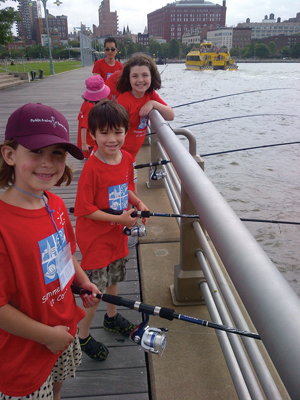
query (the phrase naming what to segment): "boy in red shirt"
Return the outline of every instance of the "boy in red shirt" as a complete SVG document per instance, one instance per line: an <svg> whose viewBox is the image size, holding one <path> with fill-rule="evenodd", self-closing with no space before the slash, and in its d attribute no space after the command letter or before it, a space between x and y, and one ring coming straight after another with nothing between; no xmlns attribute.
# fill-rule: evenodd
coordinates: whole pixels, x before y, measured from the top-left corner
<svg viewBox="0 0 300 400"><path fill-rule="evenodd" d="M115 59L116 53L117 55L117 50L116 39L112 37L105 38L104 47L106 56L102 59L95 62L92 73L101 75L105 82L115 71L123 69L123 64Z"/></svg>
<svg viewBox="0 0 300 400"><path fill-rule="evenodd" d="M133 164L131 155L122 149L129 124L129 116L124 107L109 100L103 100L91 109L88 120L90 133L97 144L97 150L88 160L85 164L80 177L75 205L76 227L77 242L82 254L82 260L81 265L92 282L108 294L117 295L117 283L125 280L128 249L127 243L128 237L123 234L124 225L131 229L138 218L131 218L132 209L128 211L129 203L133 205L139 210L148 210L144 203L134 195L133 170ZM105 345L95 340L90 334L90 327L97 309L97 305L86 310L86 317L80 322L79 335L82 350L91 358L101 362L107 358L108 350ZM128 337L135 326L118 313L115 305L107 303L107 313L104 318L104 328ZM125 210L121 215L113 215L101 211L109 208L115 210ZM144 224L147 219L143 219Z"/></svg>

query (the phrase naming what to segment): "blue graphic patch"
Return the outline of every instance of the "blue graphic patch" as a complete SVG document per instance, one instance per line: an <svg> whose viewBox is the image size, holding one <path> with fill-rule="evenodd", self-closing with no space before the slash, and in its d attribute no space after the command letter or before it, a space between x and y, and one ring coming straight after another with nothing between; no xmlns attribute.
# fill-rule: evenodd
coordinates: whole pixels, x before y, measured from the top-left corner
<svg viewBox="0 0 300 400"><path fill-rule="evenodd" d="M148 121L148 117L140 117L140 123L138 127L138 129L143 129L147 127Z"/></svg>
<svg viewBox="0 0 300 400"><path fill-rule="evenodd" d="M126 183L118 185L109 187L108 189L109 201L109 207L115 210L123 210L127 208L128 206L128 187L127 183Z"/></svg>
<svg viewBox="0 0 300 400"><path fill-rule="evenodd" d="M57 266L57 256L60 251L66 247L66 239L63 228L60 228L59 233L55 233L44 239L39 242L39 245L41 256L43 272L44 274L45 284L48 284L59 278L58 277Z"/></svg>

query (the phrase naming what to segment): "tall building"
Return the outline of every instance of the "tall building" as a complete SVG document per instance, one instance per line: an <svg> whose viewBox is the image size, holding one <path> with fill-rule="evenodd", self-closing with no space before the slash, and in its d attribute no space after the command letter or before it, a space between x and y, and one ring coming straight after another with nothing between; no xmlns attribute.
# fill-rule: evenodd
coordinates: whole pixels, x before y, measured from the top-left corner
<svg viewBox="0 0 300 400"><path fill-rule="evenodd" d="M100 35L98 36L105 36L109 35L112 36L116 36L118 33L118 18L117 11L111 12L110 9L110 0L102 0L101 4L100 4L98 12L99 14L99 21Z"/></svg>
<svg viewBox="0 0 300 400"><path fill-rule="evenodd" d="M274 14L270 14L271 17L265 16L262 22L250 22L250 19L248 18L245 23L239 23L236 28L251 28L252 32L251 39L259 39L279 35L297 35L300 31L300 14L299 12L295 18L291 18L287 21L281 22L281 18L274 19Z"/></svg>
<svg viewBox="0 0 300 400"><path fill-rule="evenodd" d="M17 22L17 32L19 37L25 39L36 40L36 19L38 14L37 11L37 1L22 0L18 0L18 9L19 15L22 20Z"/></svg>
<svg viewBox="0 0 300 400"><path fill-rule="evenodd" d="M213 2L202 0L180 0L169 4L147 15L148 21L148 31L150 36L161 37L169 42L173 39L176 39L181 42L184 33L200 30L205 31L218 29L221 27L225 27L226 21L226 0L223 0L222 5L211 3Z"/></svg>
<svg viewBox="0 0 300 400"><path fill-rule="evenodd" d="M51 37L51 43L52 47L56 46L60 44L67 44L69 39L68 32L68 17L63 15L59 16L54 16L48 13L47 15L48 19L49 36ZM47 33L46 28L46 23L45 18L41 18L41 25L38 20L36 20L37 32L37 43L41 45L41 35L45 34ZM56 39L59 38L59 41Z"/></svg>

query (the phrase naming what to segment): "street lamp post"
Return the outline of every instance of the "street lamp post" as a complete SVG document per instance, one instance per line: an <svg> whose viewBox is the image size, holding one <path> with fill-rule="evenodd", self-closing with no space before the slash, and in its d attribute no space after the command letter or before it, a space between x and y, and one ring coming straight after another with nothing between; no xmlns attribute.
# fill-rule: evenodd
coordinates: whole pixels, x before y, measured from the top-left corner
<svg viewBox="0 0 300 400"><path fill-rule="evenodd" d="M50 74L53 75L55 74L54 69L52 57L51 46L49 34L48 21L48 19L46 7L47 0L42 0L44 8L45 17L46 27L48 43L49 54L50 68Z"/></svg>

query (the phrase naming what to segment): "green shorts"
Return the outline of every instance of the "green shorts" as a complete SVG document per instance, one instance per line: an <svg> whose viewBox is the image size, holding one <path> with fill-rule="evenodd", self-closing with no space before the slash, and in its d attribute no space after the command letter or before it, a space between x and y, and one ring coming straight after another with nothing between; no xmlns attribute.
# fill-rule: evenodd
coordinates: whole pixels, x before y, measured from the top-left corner
<svg viewBox="0 0 300 400"><path fill-rule="evenodd" d="M126 265L128 258L126 257L115 261L111 263L106 267L98 269L92 270L85 270L86 275L87 275L91 282L95 284L101 292L101 293L105 293L106 287L110 287L112 285L126 280Z"/></svg>

